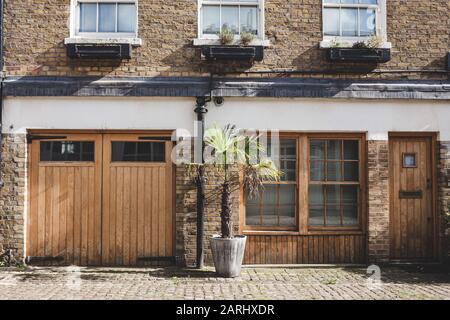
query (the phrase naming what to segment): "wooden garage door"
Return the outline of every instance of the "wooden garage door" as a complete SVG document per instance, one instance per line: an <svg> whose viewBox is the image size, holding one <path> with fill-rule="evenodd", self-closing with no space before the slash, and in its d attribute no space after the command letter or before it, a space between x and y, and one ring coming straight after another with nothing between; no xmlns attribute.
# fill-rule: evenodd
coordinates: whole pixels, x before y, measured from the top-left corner
<svg viewBox="0 0 450 320"><path fill-rule="evenodd" d="M101 135L72 135L51 139L33 140L31 148L31 161L30 212L28 218L27 257L31 263L57 263L83 265L97 265L101 263L101 177L102 165L101 152L102 148Z"/></svg>
<svg viewBox="0 0 450 320"><path fill-rule="evenodd" d="M431 139L426 137L390 137L390 159L391 215L391 258L396 259L419 260L429 260L433 258L433 246L434 232L433 195L432 152Z"/></svg>
<svg viewBox="0 0 450 320"><path fill-rule="evenodd" d="M30 208L28 220L27 257L30 263L49 264L102 265L142 265L158 263L174 255L173 244L172 167L170 158L171 150L171 142L161 138L141 137L137 135L109 134L71 134L62 136L41 136L31 142L31 163Z"/></svg>
<svg viewBox="0 0 450 320"><path fill-rule="evenodd" d="M134 135L104 135L103 142L104 146L103 205L103 263L107 265L145 265L154 261L159 262L173 255L173 243L172 186L171 142L152 138L141 137Z"/></svg>

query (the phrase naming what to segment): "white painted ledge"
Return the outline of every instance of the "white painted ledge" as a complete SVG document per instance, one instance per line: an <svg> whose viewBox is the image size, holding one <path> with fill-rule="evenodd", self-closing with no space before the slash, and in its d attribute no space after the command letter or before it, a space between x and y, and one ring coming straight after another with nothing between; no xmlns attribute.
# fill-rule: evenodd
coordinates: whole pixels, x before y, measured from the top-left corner
<svg viewBox="0 0 450 320"><path fill-rule="evenodd" d="M71 38L65 38L64 42L66 45L69 44L96 44L100 45L109 44L130 44L133 46L141 46L143 41L139 38L95 38L77 37L73 37Z"/></svg>
<svg viewBox="0 0 450 320"><path fill-rule="evenodd" d="M356 43L362 40L341 40L343 41L338 40L341 45L343 45L339 48L350 48ZM320 42L320 48L329 48L333 47L333 41L329 40L324 40ZM392 46L391 42L384 42L381 46L380 50L381 49L390 49L393 47Z"/></svg>
<svg viewBox="0 0 450 320"><path fill-rule="evenodd" d="M200 39L198 38L193 40L193 45L196 46L219 45L222 45L219 39ZM246 46L257 46L270 47L271 45L269 40L267 40L255 39ZM240 40L235 40L234 42L229 45L241 45Z"/></svg>

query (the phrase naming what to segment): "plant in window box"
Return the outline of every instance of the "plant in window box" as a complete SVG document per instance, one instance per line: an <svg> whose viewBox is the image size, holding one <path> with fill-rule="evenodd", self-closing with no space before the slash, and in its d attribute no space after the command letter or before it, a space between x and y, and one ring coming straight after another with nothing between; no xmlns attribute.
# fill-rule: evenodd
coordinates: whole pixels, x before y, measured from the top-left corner
<svg viewBox="0 0 450 320"><path fill-rule="evenodd" d="M220 276L229 277L239 277L245 249L246 237L233 234L232 212L233 208L231 199L233 188L239 186L239 174L243 173L243 185L250 197L258 194L265 181L276 181L280 179L281 173L272 161L267 159L261 159L256 155L263 149L257 136L246 136L233 126L228 125L223 128L212 126L205 133L205 148L211 158L205 160L206 165L212 165L221 181L219 185L220 201L221 234L211 238L210 243L216 271ZM198 168L205 165L196 165Z"/></svg>
<svg viewBox="0 0 450 320"><path fill-rule="evenodd" d="M229 45L233 43L234 39L234 34L230 29L226 28L224 28L218 35L220 42L223 45Z"/></svg>
<svg viewBox="0 0 450 320"><path fill-rule="evenodd" d="M356 42L350 47L334 46L330 46L329 53L329 57L330 61L367 62L381 63L390 61L390 49L386 49L382 48L382 41L379 37L375 36L371 36L367 41L360 41Z"/></svg>
<svg viewBox="0 0 450 320"><path fill-rule="evenodd" d="M254 34L247 32L242 32L240 42L236 43L234 39L235 35L230 29L225 28L218 34L219 40L221 45L202 46L202 55L208 60L231 60L254 61L261 61L263 58L263 46L250 46L250 44L255 38Z"/></svg>
<svg viewBox="0 0 450 320"><path fill-rule="evenodd" d="M245 32L245 31L241 33L240 38L242 45L246 46L250 44L255 38L255 36L254 34L250 32Z"/></svg>

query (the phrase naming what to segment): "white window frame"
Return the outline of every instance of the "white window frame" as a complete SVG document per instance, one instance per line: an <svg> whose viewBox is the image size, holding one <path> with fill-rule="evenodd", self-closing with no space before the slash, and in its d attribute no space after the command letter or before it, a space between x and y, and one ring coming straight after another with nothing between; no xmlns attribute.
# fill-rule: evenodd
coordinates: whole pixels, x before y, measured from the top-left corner
<svg viewBox="0 0 450 320"><path fill-rule="evenodd" d="M331 3L327 3L327 0L322 0L322 32L323 40L320 45L323 47L330 47L335 40L342 44L351 46L353 44L357 42L364 41L368 40L371 37L365 36L358 37L338 36L329 36L324 34L325 18L323 13L325 8L366 8L375 9L376 15L376 36L381 39L383 48L390 48L391 44L387 40L387 21L386 0L378 0L378 4L351 4Z"/></svg>
<svg viewBox="0 0 450 320"><path fill-rule="evenodd" d="M138 21L139 11L138 0L71 0L70 17L70 38L66 38L65 44L71 43L84 42L106 43L113 42L130 43L134 45L140 45L141 41L138 37L139 19ZM103 3L101 2L110 3L134 3L136 7L136 15L135 22L136 20L135 32L79 32L80 16L80 3Z"/></svg>
<svg viewBox="0 0 450 320"><path fill-rule="evenodd" d="M217 43L219 38L218 35L208 34L203 34L203 28L202 9L204 5L236 6L254 6L256 2L236 1L230 1L225 4L219 0L198 0L198 38L194 41L194 45L201 45L211 43ZM257 12L258 20L258 33L253 42L253 44L259 44L268 45L264 39L265 31L265 23L264 14L265 10L264 5L265 0L258 0L257 6L258 6ZM237 42L240 38L240 35L235 35L235 39Z"/></svg>

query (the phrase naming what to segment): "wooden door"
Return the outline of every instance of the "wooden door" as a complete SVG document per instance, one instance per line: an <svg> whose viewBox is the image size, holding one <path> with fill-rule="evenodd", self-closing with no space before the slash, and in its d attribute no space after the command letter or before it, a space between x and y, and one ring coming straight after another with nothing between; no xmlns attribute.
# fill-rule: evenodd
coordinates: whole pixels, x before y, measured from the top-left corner
<svg viewBox="0 0 450 320"><path fill-rule="evenodd" d="M420 260L430 260L433 256L434 226L433 201L433 186L432 149L431 138L425 137L391 137L390 142L390 185L391 191L390 195L391 201L390 227L391 231L391 259Z"/></svg>
<svg viewBox="0 0 450 320"><path fill-rule="evenodd" d="M139 136L134 134L106 134L103 138L103 157L104 161L103 178L103 218L102 255L103 265L145 265L155 261L160 262L174 255L173 242L172 177L171 142L156 137L152 138L145 137L146 140L139 140Z"/></svg>
<svg viewBox="0 0 450 320"><path fill-rule="evenodd" d="M30 190L31 196L27 227L27 256L29 261L44 264L56 264L97 265L101 264L101 195L102 145L101 136L86 134L71 134L58 137L36 136L31 145Z"/></svg>

